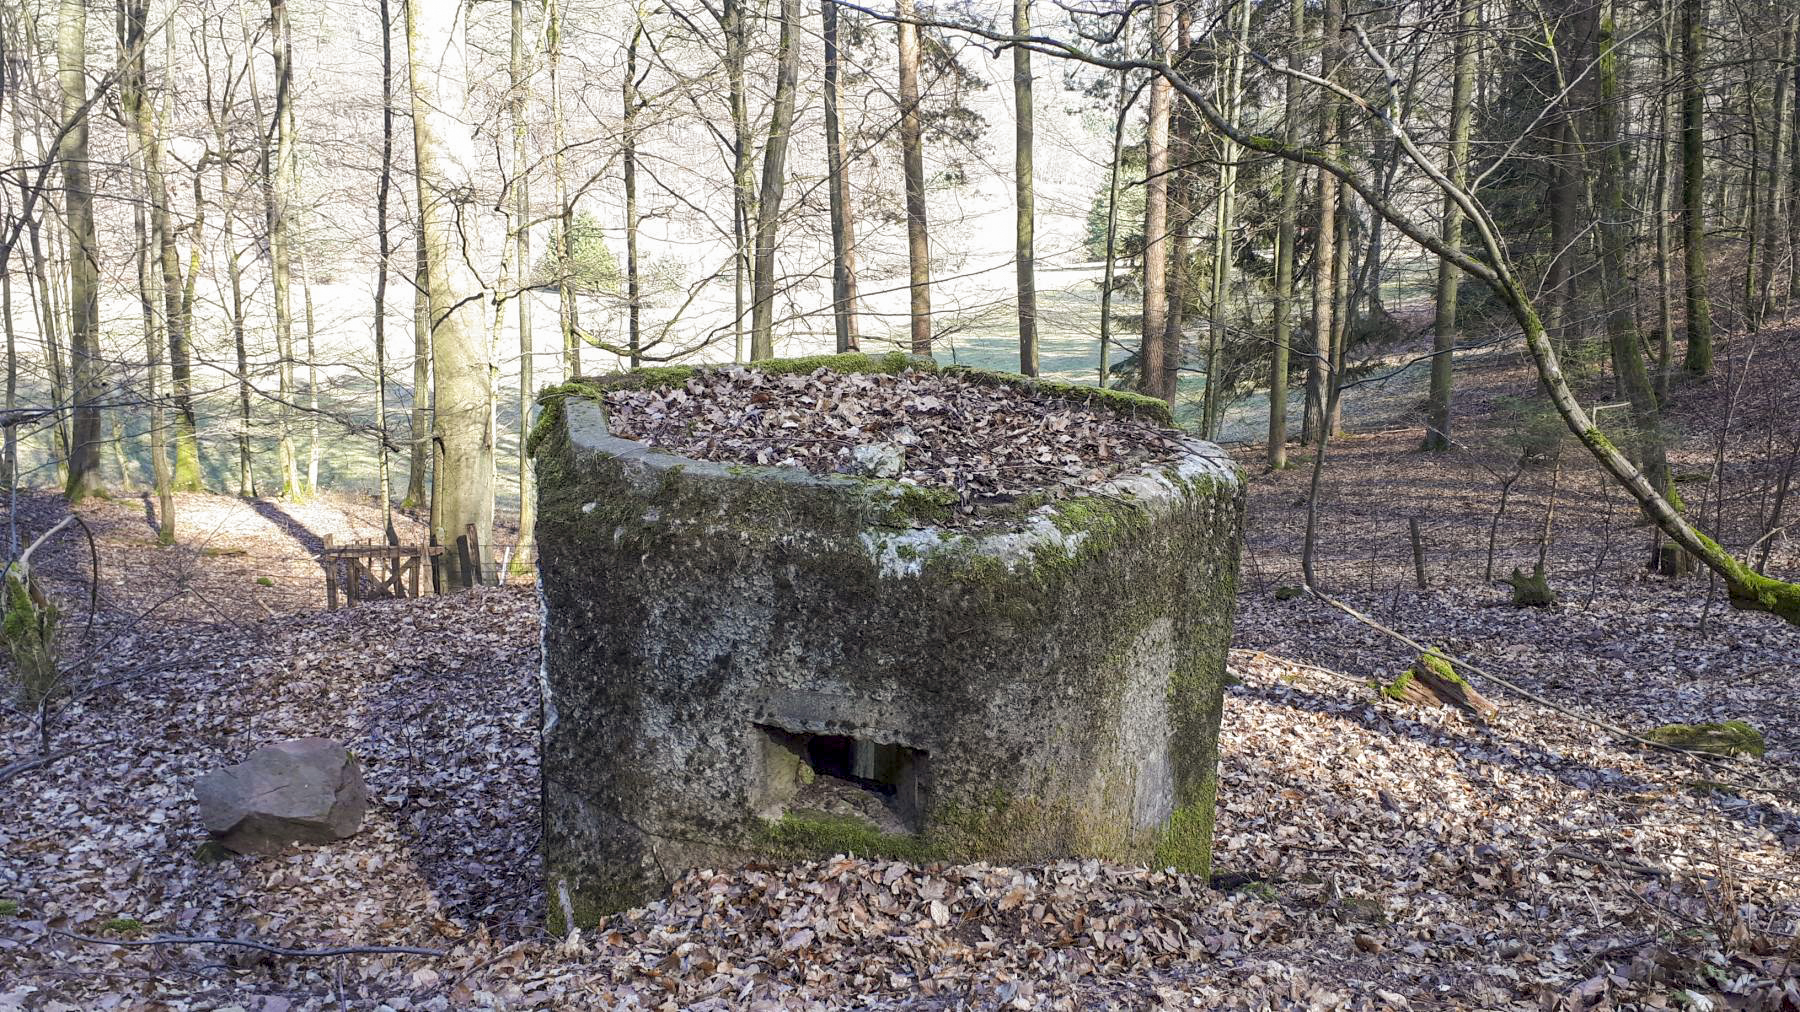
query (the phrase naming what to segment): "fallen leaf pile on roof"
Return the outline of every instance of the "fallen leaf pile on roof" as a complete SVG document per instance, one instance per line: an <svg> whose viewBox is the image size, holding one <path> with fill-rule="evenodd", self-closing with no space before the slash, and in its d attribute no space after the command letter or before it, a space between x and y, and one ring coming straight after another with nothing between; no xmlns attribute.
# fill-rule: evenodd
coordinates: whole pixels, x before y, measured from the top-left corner
<svg viewBox="0 0 1800 1012"><path fill-rule="evenodd" d="M897 446L904 457L893 472L872 475L955 490L965 514L984 504L1009 502L1030 494L1069 495L1145 465L1176 460L1185 450L1179 433L1121 413L1101 404L1014 385L914 370L894 374L844 373L821 369L807 375L773 374L737 366L699 369L680 387L610 390L606 395L609 426L615 434L698 459L746 464L801 467L815 474L857 473L856 447L878 444Z"/></svg>

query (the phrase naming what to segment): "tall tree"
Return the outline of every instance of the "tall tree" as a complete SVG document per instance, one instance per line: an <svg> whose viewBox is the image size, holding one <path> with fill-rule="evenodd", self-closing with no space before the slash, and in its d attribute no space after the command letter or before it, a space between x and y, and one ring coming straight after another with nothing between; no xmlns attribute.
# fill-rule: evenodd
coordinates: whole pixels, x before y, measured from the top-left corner
<svg viewBox="0 0 1800 1012"><path fill-rule="evenodd" d="M852 351L860 346L855 308L856 298L855 239L849 177L849 160L840 120L842 93L838 6L828 0L821 4L821 13L824 54L824 122L828 171L828 189L833 249L833 302L836 351Z"/></svg>
<svg viewBox="0 0 1800 1012"><path fill-rule="evenodd" d="M1800 97L1793 95L1794 74L1778 71L1775 75L1770 150L1765 177L1768 208L1763 217L1761 269L1751 295L1751 309L1754 322L1758 324L1775 309L1775 275L1779 258L1776 253L1789 213L1790 170L1788 149L1797 139L1792 137L1795 131L1793 105ZM1777 65L1800 65L1800 16L1789 13L1781 27Z"/></svg>
<svg viewBox="0 0 1800 1012"><path fill-rule="evenodd" d="M1288 398L1288 376L1292 339L1293 287L1300 179L1298 162L1283 160L1281 171L1281 198L1277 234L1276 272L1273 313L1274 328L1270 378L1270 408L1266 455L1270 469L1280 469L1286 466ZM1300 109L1300 84L1290 71L1303 69L1306 0L1290 0L1290 41L1286 64L1289 71L1284 84L1284 141L1290 147L1297 146Z"/></svg>
<svg viewBox="0 0 1800 1012"><path fill-rule="evenodd" d="M69 242L68 292L72 401L72 420L65 492L71 502L78 501L97 489L100 483L101 399L104 386L103 365L99 343L99 265L92 189L89 170L88 103L86 72L86 0L61 0L58 24L58 78L64 130L55 147L64 182L63 207Z"/></svg>
<svg viewBox="0 0 1800 1012"><path fill-rule="evenodd" d="M562 31L561 0L546 0L546 49L550 112L552 121L552 168L559 218L558 235L565 237L563 248L565 252L572 246L567 237L572 236L574 225L574 207L569 195L567 169L567 146L561 82ZM580 347L578 311L572 279L568 269L570 258L566 255L555 258L558 268L559 321L562 337L564 379L572 378L580 373Z"/></svg>
<svg viewBox="0 0 1800 1012"><path fill-rule="evenodd" d="M626 60L623 74L621 152L625 218L627 341L629 366L636 369L641 363L641 291L638 248L639 215L637 185L637 117L644 103L639 94L638 43L644 32L642 20L635 20L626 45ZM574 252L572 243L565 246L565 254Z"/></svg>
<svg viewBox="0 0 1800 1012"><path fill-rule="evenodd" d="M432 339L434 479L433 512L437 544L451 545L472 525L479 545L491 544L493 451L489 348L483 329L482 288L466 256L461 236L477 227L468 218L477 212L467 199L473 188L476 147L468 109L468 80L462 4L407 0L407 32L416 172ZM447 574L452 588L481 578L482 559L470 559L477 572L466 574L455 552L447 552Z"/></svg>
<svg viewBox="0 0 1800 1012"><path fill-rule="evenodd" d="M1448 260L1440 259L1438 266L1430 389L1424 447L1430 450L1448 449L1451 444L1451 410L1453 391L1453 351L1457 338L1457 305L1462 272ZM1454 64L1451 103L1450 142L1444 171L1454 186L1466 187L1471 127L1476 45L1480 0L1460 0L1453 42ZM1463 221L1461 207L1448 195L1444 196L1440 236L1446 247L1461 250Z"/></svg>
<svg viewBox="0 0 1800 1012"><path fill-rule="evenodd" d="M1624 193L1626 185L1625 144L1621 129L1623 98L1619 84L1615 0L1603 0L1596 45L1598 98L1595 111L1595 147L1601 158L1590 175L1595 182L1601 251L1601 280L1605 300L1604 315L1616 377L1630 405L1634 453L1651 486L1665 496L1670 492L1666 451L1661 429L1659 408L1645 364L1636 326L1636 294L1628 273L1628 256L1632 233Z"/></svg>
<svg viewBox="0 0 1800 1012"><path fill-rule="evenodd" d="M929 246L926 208L919 78L921 54L919 32L913 0L897 0L898 66L901 138L908 240L911 326L911 352L916 355L931 356L932 348Z"/></svg>
<svg viewBox="0 0 1800 1012"><path fill-rule="evenodd" d="M1140 361L1142 393L1174 403L1175 391L1163 387L1168 351L1166 347L1169 209L1170 129L1172 90L1167 78L1160 74L1151 81L1146 132L1146 161L1143 272L1143 313ZM1167 62L1171 57L1174 41L1174 14L1172 0L1152 0L1152 52L1155 59Z"/></svg>
<svg viewBox="0 0 1800 1012"><path fill-rule="evenodd" d="M1309 358L1302 440L1310 443L1319 438L1321 427L1329 427L1326 416L1329 388L1336 384L1331 368L1334 359L1333 337L1337 330L1335 296L1337 219L1340 190L1336 179L1326 167L1319 165L1317 183L1319 208L1314 238L1314 268L1312 286L1312 351ZM1325 0L1320 27L1323 78L1334 80L1341 58L1342 0ZM1324 157L1336 157L1339 115L1335 95L1327 92L1320 101L1319 118Z"/></svg>
<svg viewBox="0 0 1800 1012"><path fill-rule="evenodd" d="M1207 378L1203 417L1204 430L1208 438L1217 438L1226 403L1222 380L1227 371L1225 336L1234 257L1234 235L1237 223L1236 192L1240 158L1237 145L1227 137L1220 137L1214 213L1214 233L1206 371ZM1252 5L1246 0L1238 0L1226 20L1237 24L1227 29L1235 34L1235 40L1228 45L1218 84L1221 111L1236 124L1241 118L1243 98L1243 55L1248 49Z"/></svg>
<svg viewBox="0 0 1800 1012"><path fill-rule="evenodd" d="M773 334L777 232L786 179L786 159L795 111L799 56L799 0L781 0L781 22L777 60L778 66L768 136L765 144L761 183L757 197L753 283L753 319L751 343L751 360L759 360L774 357Z"/></svg>
<svg viewBox="0 0 1800 1012"><path fill-rule="evenodd" d="M298 170L291 105L294 99L291 35L285 0L269 0L275 71L275 91L271 130L275 144L273 160L265 176L265 196L274 301L275 334L278 360L278 464L281 476L281 496L298 496L303 490L292 433L292 418L296 387L291 297L292 221L291 210Z"/></svg>
<svg viewBox="0 0 1800 1012"><path fill-rule="evenodd" d="M378 15L381 32L382 151L377 187L377 269L374 303L373 333L376 361L376 441L378 488L383 531L391 544L399 540L392 518L392 500L387 413L386 298L392 252L389 225L389 203L392 186L394 155L394 102L392 36L392 14L390 0L378 0ZM520 0L514 0L515 17Z"/></svg>
<svg viewBox="0 0 1800 1012"><path fill-rule="evenodd" d="M1685 281L1687 341L1684 364L1687 371L1700 377L1711 373L1713 356L1711 311L1707 287L1707 249L1704 208L1706 157L1704 146L1704 94L1701 81L1705 11L1704 0L1682 0L1682 104L1683 218L1686 277Z"/></svg>
<svg viewBox="0 0 1800 1012"><path fill-rule="evenodd" d="M749 27L744 8L744 0L721 0L719 19L724 37L725 65L732 129L732 155L734 314L733 323L735 361L744 362L747 356L744 325L749 307L746 288L751 273L750 224L755 200L752 191L752 145L745 78L749 36Z"/></svg>
<svg viewBox="0 0 1800 1012"><path fill-rule="evenodd" d="M401 505L413 510L429 503L428 479L432 473L431 433L432 381L432 318L429 295L425 234L422 220L415 214L412 281L413 299L412 316L414 347L412 359L413 384L410 417L411 444L409 462L408 490Z"/></svg>
<svg viewBox="0 0 1800 1012"><path fill-rule="evenodd" d="M165 244L170 244L167 187L161 170L160 143L154 108L147 95L146 53L146 4L138 0L127 0L119 9L116 23L120 65L118 102L134 138L128 159L134 174L133 187L145 196L133 204L137 275L145 348L152 481L158 500L158 541L171 545L176 537L171 474L167 456L167 432L161 387L163 323L174 324L168 316L158 320L168 304L158 307L159 288L165 291L170 279L157 277ZM178 279L172 300L178 305L180 296ZM145 208L150 208L148 229Z"/></svg>
<svg viewBox="0 0 1800 1012"><path fill-rule="evenodd" d="M525 23L524 0L511 0L509 82L511 86L509 107L512 130L513 239L515 268L522 279L530 264L530 183L527 150L529 131L527 114L528 86L525 50ZM517 559L529 561L535 542L535 477L525 435L529 431L535 391L534 343L530 294L522 284L516 308L519 357L519 382L517 406L520 420L517 473L519 511ZM384 17L388 0L382 0Z"/></svg>
<svg viewBox="0 0 1800 1012"><path fill-rule="evenodd" d="M1130 74L1125 68L1116 71L1116 93L1114 109L1114 126L1110 151L1103 275L1100 311L1100 345L1098 359L1098 382L1101 387L1108 386L1111 351L1114 344L1112 302L1118 284L1116 276L1119 230L1120 179L1124 161L1126 124L1137 93L1130 89ZM1123 51L1129 52L1131 22L1127 19L1120 27L1120 44Z"/></svg>
<svg viewBox="0 0 1800 1012"><path fill-rule="evenodd" d="M1022 45L1013 48L1013 77L1015 108L1015 188L1016 202L1015 257L1018 297L1020 373L1035 377L1039 370L1039 355L1036 328L1033 161L1033 104L1030 50ZM1030 0L1013 0L1013 33L1023 37L1031 32Z"/></svg>

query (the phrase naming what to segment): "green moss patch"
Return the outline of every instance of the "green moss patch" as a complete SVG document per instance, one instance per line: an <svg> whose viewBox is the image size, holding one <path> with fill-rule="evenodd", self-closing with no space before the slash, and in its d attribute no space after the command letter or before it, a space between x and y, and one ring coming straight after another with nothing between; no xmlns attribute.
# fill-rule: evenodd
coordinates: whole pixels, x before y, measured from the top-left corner
<svg viewBox="0 0 1800 1012"><path fill-rule="evenodd" d="M1765 753L1766 745L1762 734L1743 720L1730 720L1722 722L1693 724L1666 724L1645 732L1643 736L1647 740L1681 750L1725 756L1747 755L1761 758Z"/></svg>
<svg viewBox="0 0 1800 1012"><path fill-rule="evenodd" d="M944 856L940 847L920 836L885 833L863 820L850 816L808 812L788 812L777 820L764 822L761 842L775 852L798 858L842 853L866 857L880 857L919 863L938 859Z"/></svg>
<svg viewBox="0 0 1800 1012"><path fill-rule="evenodd" d="M0 899L0 916L9 917L16 916L19 912L19 905L17 901L9 899Z"/></svg>
<svg viewBox="0 0 1800 1012"><path fill-rule="evenodd" d="M136 934L143 932L144 926L138 919L127 917L115 917L104 922L101 927L103 931L121 934Z"/></svg>

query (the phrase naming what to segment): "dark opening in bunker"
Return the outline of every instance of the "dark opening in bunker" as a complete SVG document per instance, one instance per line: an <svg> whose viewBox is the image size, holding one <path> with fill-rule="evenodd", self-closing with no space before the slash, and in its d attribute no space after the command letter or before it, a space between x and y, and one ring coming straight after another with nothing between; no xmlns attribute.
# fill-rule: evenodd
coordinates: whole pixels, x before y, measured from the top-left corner
<svg viewBox="0 0 1800 1012"><path fill-rule="evenodd" d="M851 735L797 732L766 725L755 725L760 776L753 778L754 805L761 818L774 819L792 813L859 818L886 833L917 833L921 826L928 754L923 750Z"/></svg>

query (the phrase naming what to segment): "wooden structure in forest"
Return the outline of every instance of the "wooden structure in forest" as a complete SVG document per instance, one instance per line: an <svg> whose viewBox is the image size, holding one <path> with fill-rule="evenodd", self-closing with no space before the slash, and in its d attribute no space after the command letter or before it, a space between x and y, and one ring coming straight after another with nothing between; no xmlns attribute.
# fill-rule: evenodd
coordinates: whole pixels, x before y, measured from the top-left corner
<svg viewBox="0 0 1800 1012"><path fill-rule="evenodd" d="M395 545L373 542L336 546L327 534L320 558L325 574L327 603L330 610L339 607L340 590L347 603L353 604L363 599L419 597L427 584L435 593L435 581L422 575L427 560L445 552L443 545Z"/></svg>
<svg viewBox="0 0 1800 1012"><path fill-rule="evenodd" d="M503 558L484 557L476 526L471 523L452 545L400 545L371 541L338 546L329 535L324 537L320 561L325 573L327 602L330 609L339 607L340 593L348 604L366 599L417 598L426 590L435 593L445 589L440 582L449 578L448 571L438 560L453 551L458 559L461 590L483 585L504 583L507 570L516 562L513 548L508 548Z"/></svg>

